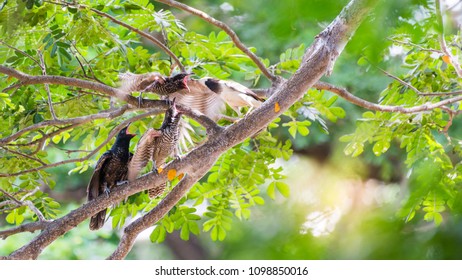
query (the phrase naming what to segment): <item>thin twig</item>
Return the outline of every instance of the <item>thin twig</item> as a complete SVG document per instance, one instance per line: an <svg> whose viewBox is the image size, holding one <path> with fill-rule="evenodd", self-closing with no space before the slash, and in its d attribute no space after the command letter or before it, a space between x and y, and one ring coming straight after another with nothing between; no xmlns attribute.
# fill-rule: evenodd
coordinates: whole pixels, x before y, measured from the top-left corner
<svg viewBox="0 0 462 280"><path fill-rule="evenodd" d="M44 84L44 86L46 90L48 98L48 101L50 112L54 121L58 119L55 113L53 106L50 89L48 84ZM47 75L46 71L46 67L45 63L43 59L43 56L40 50L37 51L40 59L40 66L42 70L42 74L45 76Z"/></svg>
<svg viewBox="0 0 462 280"><path fill-rule="evenodd" d="M19 205L21 205L21 201L18 200L13 196L1 188L0 187L0 192L1 192L6 196L12 200L14 202Z"/></svg>
<svg viewBox="0 0 462 280"><path fill-rule="evenodd" d="M420 95L423 93L420 91L409 83L408 83L397 77L393 75L385 70L380 68L381 67L376 66L377 68L387 76L397 81L403 85L407 87L408 87L415 92Z"/></svg>
<svg viewBox="0 0 462 280"><path fill-rule="evenodd" d="M44 221L46 220L43 215L35 206L32 202L28 200L23 200L28 197L27 196L20 200L18 200L13 196L7 192L0 188L0 191L6 196L12 200L12 202L18 206L27 206L36 214L40 221ZM6 211L4 208L2 211Z"/></svg>
<svg viewBox="0 0 462 280"><path fill-rule="evenodd" d="M419 50L423 51L439 53L441 54L442 52L441 50L431 49L424 48L418 45L411 42L400 41L395 39L391 39L389 40L395 43L403 45L407 45L418 48Z"/></svg>
<svg viewBox="0 0 462 280"><path fill-rule="evenodd" d="M71 42L71 43L78 55L80 55L87 65L90 72L91 72L92 76L93 77L89 77L87 74L83 65L80 61L77 55L74 52L74 55L80 66L86 78L93 79L100 83L105 84L104 82L97 78L90 64L86 59L80 52L74 42ZM73 53L72 49L71 50Z"/></svg>
<svg viewBox="0 0 462 280"><path fill-rule="evenodd" d="M43 221L39 221L21 225L17 227L1 231L0 232L0 238L5 239L10 236L18 233L27 232L34 232L38 230L42 230L46 228L52 221L44 220Z"/></svg>
<svg viewBox="0 0 462 280"><path fill-rule="evenodd" d="M433 103L429 103L417 106L407 108L402 106L397 106L381 105L373 103L357 97L349 92L345 89L327 83L321 82L317 82L313 87L320 90L327 90L332 92L343 98L351 103L364 108L375 111L390 112L397 112L407 114L415 113L425 111L429 111L450 104L462 101L462 96L446 99L439 102Z"/></svg>
<svg viewBox="0 0 462 280"><path fill-rule="evenodd" d="M124 114L128 110L128 105L124 105L124 106L110 110L100 112L96 114L79 117L67 119L53 120L49 120L38 123L27 127L22 129L11 135L0 139L0 147L6 144L17 139L24 134L30 131L33 131L43 127L51 126L55 126L75 124L83 124L99 119L113 119Z"/></svg>
<svg viewBox="0 0 462 280"><path fill-rule="evenodd" d="M199 17L221 29L230 36L231 40L233 41L237 48L244 52L256 65L262 72L266 77L274 83L278 82L278 78L268 70L261 60L244 45L240 40L236 33L226 24L214 18L206 13L202 11L179 2L171 0L155 0L157 1L176 8L183 10Z"/></svg>
<svg viewBox="0 0 462 280"><path fill-rule="evenodd" d="M39 159L26 154L9 149L5 147L1 147L1 149L3 149L10 153L18 155L22 157L24 157L37 162L43 165L46 165L46 163Z"/></svg>
<svg viewBox="0 0 462 280"><path fill-rule="evenodd" d="M38 61L30 55L25 52L10 45L4 41L0 39L0 43L8 47L9 48L14 50L18 52L27 57L33 61L40 67L41 67L41 65L39 61Z"/></svg>
<svg viewBox="0 0 462 280"><path fill-rule="evenodd" d="M460 95L462 94L462 90L457 90L459 91L447 92L442 92L424 93L420 93L420 95L425 96L445 96L456 95Z"/></svg>

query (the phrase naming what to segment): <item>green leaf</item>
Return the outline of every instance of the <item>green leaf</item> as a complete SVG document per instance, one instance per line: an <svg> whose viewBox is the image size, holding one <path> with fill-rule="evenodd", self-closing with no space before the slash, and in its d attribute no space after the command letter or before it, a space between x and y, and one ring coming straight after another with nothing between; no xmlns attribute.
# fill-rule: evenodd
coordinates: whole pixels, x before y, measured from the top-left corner
<svg viewBox="0 0 462 280"><path fill-rule="evenodd" d="M297 126L293 125L294 126L290 126L288 130L291 136L295 139L297 131Z"/></svg>
<svg viewBox="0 0 462 280"><path fill-rule="evenodd" d="M269 184L267 189L267 193L270 198L274 200L275 199L275 195L276 183L274 180L273 182Z"/></svg>
<svg viewBox="0 0 462 280"><path fill-rule="evenodd" d="M285 197L289 197L290 193L290 189L288 185L285 183L278 181L277 183L276 181L276 186L279 192Z"/></svg>
<svg viewBox="0 0 462 280"><path fill-rule="evenodd" d="M6 221L10 224L14 224L15 222L15 211L14 211L10 213L6 216Z"/></svg>
<svg viewBox="0 0 462 280"><path fill-rule="evenodd" d="M187 223L183 225L181 229L180 236L181 239L187 241L189 240L189 226Z"/></svg>
<svg viewBox="0 0 462 280"><path fill-rule="evenodd" d="M298 126L297 129L300 134L301 135L303 136L307 136L309 133L309 129L307 127L303 126Z"/></svg>

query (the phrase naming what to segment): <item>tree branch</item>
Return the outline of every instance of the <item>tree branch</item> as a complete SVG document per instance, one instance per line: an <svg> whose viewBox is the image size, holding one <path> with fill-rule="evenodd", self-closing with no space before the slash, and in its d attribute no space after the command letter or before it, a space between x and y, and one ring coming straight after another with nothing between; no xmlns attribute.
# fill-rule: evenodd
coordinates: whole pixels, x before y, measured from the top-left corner
<svg viewBox="0 0 462 280"><path fill-rule="evenodd" d="M36 215L39 219L41 221L46 221L46 220L43 215L35 206L31 201L25 200L26 198L36 192L39 189L36 189L32 192L28 194L27 194L20 200L18 200L13 196L7 192L0 188L0 192L1 192L6 196L11 199L12 204L14 204L18 206L26 206L30 208Z"/></svg>
<svg viewBox="0 0 462 280"><path fill-rule="evenodd" d="M320 90L327 90L334 93L343 98L351 103L356 105L370 110L388 112L397 112L406 114L415 113L432 110L436 108L440 108L446 105L462 101L462 96L455 97L443 100L439 102L435 103L428 103L423 105L411 107L396 106L382 105L376 104L357 97L349 92L345 89L327 83L321 82L317 82L313 87Z"/></svg>
<svg viewBox="0 0 462 280"><path fill-rule="evenodd" d="M262 72L268 79L275 83L279 82L278 78L269 71L260 59L245 46L240 40L236 33L229 26L222 22L214 18L206 13L202 11L179 2L171 0L155 0L165 4L185 11L194 15L198 16L208 22L221 29L228 34L236 46L238 48L248 56Z"/></svg>
<svg viewBox="0 0 462 280"><path fill-rule="evenodd" d="M5 144L13 141L17 139L21 136L26 133L43 127L50 126L54 126L74 124L83 124L99 119L112 119L122 115L128 110L128 105L125 105L119 108L115 108L101 112L96 114L79 117L67 119L53 120L49 120L38 123L35 124L22 129L11 135L0 139L0 146L4 146Z"/></svg>
<svg viewBox="0 0 462 280"><path fill-rule="evenodd" d="M47 94L49 109L53 119L56 120L58 119L55 113L53 106L51 94L50 89L48 84L44 84ZM47 75L45 61L44 63L43 56L40 50L38 50L38 55L40 59L40 66L42 71L42 75L46 76Z"/></svg>
<svg viewBox="0 0 462 280"><path fill-rule="evenodd" d="M30 232L32 233L38 230L42 230L48 226L51 222L52 221L45 220L41 220L39 221L21 225L17 227L1 231L0 232L0 237L1 239L5 239L10 236L19 233L26 232Z"/></svg>

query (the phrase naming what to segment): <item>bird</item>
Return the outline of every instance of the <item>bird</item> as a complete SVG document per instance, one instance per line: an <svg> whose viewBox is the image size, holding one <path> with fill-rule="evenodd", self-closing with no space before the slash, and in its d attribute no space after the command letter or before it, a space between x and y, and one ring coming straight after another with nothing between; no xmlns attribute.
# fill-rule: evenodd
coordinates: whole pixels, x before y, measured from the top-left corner
<svg viewBox="0 0 462 280"><path fill-rule="evenodd" d="M180 90L185 89L189 92L188 81L188 77L191 75L187 73L180 73L171 77L167 77L162 80L160 79L156 80L146 87L143 91L156 93L160 95L167 96L171 94Z"/></svg>
<svg viewBox="0 0 462 280"><path fill-rule="evenodd" d="M181 118L182 112L176 108L176 99L174 98L170 103L169 107L166 111L163 122L160 128L161 136L154 138L153 152L151 158L153 162L153 171L157 173L159 169L166 161L169 156L173 155L177 158L180 157L178 148L179 130L179 123ZM165 183L163 183L162 187L158 187L154 188L148 190L149 197L153 198L160 194L165 188Z"/></svg>
<svg viewBox="0 0 462 280"><path fill-rule="evenodd" d="M149 128L138 141L132 160L130 162L128 169L128 173L127 178L130 183L135 180L140 172L148 163L151 160L154 148L154 141L156 137L160 137L162 134L160 130L152 129L154 128Z"/></svg>
<svg viewBox="0 0 462 280"><path fill-rule="evenodd" d="M265 100L246 87L236 82L227 80L221 80L209 77L205 77L198 79L189 79L188 82L189 92L182 90L176 92L170 95L169 98L176 98L178 104L184 105L205 115L215 122L222 118L229 118L223 115L227 103L241 117L240 108L243 107L250 107L249 112L254 108L258 108Z"/></svg>
<svg viewBox="0 0 462 280"><path fill-rule="evenodd" d="M198 80L202 83L209 89L220 96L238 115L241 115L240 108L243 107L250 107L249 112L254 108L259 108L265 100L257 95L252 91L248 88L236 82L232 81L228 81L216 79L214 78L206 77Z"/></svg>
<svg viewBox="0 0 462 280"><path fill-rule="evenodd" d="M121 82L119 89L127 93L130 93L134 91L145 92L151 92L165 97L173 93L183 89L187 90L189 93L188 81L188 77L191 75L187 73L181 73L174 75L170 77L165 77L156 72L149 73L143 74L135 74L129 72L118 75ZM142 95L140 94L138 98L139 102L139 106L141 107Z"/></svg>
<svg viewBox="0 0 462 280"><path fill-rule="evenodd" d="M127 177L128 166L133 154L131 154L129 150L130 140L137 135L129 133L128 129L130 125L130 123L119 132L113 145L110 150L106 151L98 160L87 188L87 201L91 201L102 195L109 195L111 189L117 186L117 182L125 181ZM104 209L91 217L89 227L92 230L96 230L100 228L104 225L107 209Z"/></svg>

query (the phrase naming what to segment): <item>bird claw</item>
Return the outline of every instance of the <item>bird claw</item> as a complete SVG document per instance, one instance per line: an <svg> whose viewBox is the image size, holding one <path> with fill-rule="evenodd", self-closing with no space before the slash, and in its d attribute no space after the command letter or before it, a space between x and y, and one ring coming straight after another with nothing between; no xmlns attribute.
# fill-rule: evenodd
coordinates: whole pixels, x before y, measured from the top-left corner
<svg viewBox="0 0 462 280"><path fill-rule="evenodd" d="M182 156L178 154L177 154L175 155L174 156L175 160L181 161L182 160Z"/></svg>
<svg viewBox="0 0 462 280"><path fill-rule="evenodd" d="M159 174L158 169L157 167L153 166L152 171L154 174Z"/></svg>
<svg viewBox="0 0 462 280"><path fill-rule="evenodd" d="M108 197L109 197L110 191L110 190L107 186L104 190L104 194Z"/></svg>
<svg viewBox="0 0 462 280"><path fill-rule="evenodd" d="M138 107L141 108L142 101L142 97L141 93L138 97Z"/></svg>
<svg viewBox="0 0 462 280"><path fill-rule="evenodd" d="M129 182L128 180L123 180L125 181L120 181L116 183L118 187L119 186L125 184Z"/></svg>

